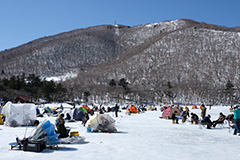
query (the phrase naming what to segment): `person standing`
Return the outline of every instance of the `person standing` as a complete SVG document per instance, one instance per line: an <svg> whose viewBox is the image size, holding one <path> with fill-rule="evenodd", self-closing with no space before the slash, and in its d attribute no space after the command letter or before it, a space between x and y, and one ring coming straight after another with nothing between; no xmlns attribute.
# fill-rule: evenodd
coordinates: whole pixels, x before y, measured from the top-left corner
<svg viewBox="0 0 240 160"><path fill-rule="evenodd" d="M171 116L173 125L174 123L178 124L178 118L176 114L177 114L177 111L174 111Z"/></svg>
<svg viewBox="0 0 240 160"><path fill-rule="evenodd" d="M115 106L115 116L118 117L118 115L119 107L117 103Z"/></svg>
<svg viewBox="0 0 240 160"><path fill-rule="evenodd" d="M201 118L203 119L206 115L206 109L207 109L203 103L200 107L201 111Z"/></svg>
<svg viewBox="0 0 240 160"><path fill-rule="evenodd" d="M237 135L237 133L240 133L240 127L239 129L240 123L240 110L239 106L235 106L237 107L234 107L234 121L235 127L233 135Z"/></svg>
<svg viewBox="0 0 240 160"><path fill-rule="evenodd" d="M182 116L182 123L186 123L185 122L187 118L188 116L189 118L189 110L187 106L185 106L181 114Z"/></svg>
<svg viewBox="0 0 240 160"><path fill-rule="evenodd" d="M83 119L82 118L82 123L85 127L85 125L89 119L89 117L88 113L85 113Z"/></svg>

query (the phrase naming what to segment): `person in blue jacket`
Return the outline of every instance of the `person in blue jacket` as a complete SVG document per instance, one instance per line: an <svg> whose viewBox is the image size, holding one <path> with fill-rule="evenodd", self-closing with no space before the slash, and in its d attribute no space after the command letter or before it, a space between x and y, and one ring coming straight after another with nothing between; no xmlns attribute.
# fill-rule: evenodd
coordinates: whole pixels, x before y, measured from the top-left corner
<svg viewBox="0 0 240 160"><path fill-rule="evenodd" d="M233 135L237 135L237 133L240 133L240 127L239 129L240 123L240 110L239 106L235 106L237 107L234 107L234 121L235 127Z"/></svg>
<svg viewBox="0 0 240 160"><path fill-rule="evenodd" d="M207 124L207 129L211 129L212 123L211 118L210 120L211 116L209 115L207 116L206 116L202 119L201 123L203 124Z"/></svg>

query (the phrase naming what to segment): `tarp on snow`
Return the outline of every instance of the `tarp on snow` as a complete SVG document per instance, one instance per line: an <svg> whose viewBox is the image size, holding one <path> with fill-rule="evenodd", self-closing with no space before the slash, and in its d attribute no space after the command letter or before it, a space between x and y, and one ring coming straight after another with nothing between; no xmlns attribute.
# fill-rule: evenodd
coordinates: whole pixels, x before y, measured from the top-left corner
<svg viewBox="0 0 240 160"><path fill-rule="evenodd" d="M115 127L115 121L110 115L106 114L96 114L96 115L90 118L87 122L85 126L87 129L87 131L94 132L115 132L118 130Z"/></svg>
<svg viewBox="0 0 240 160"><path fill-rule="evenodd" d="M1 113L6 115L5 124L9 126L15 127L17 126L32 125L33 123L36 119L36 109L35 104L29 103L17 103L7 102L4 106Z"/></svg>

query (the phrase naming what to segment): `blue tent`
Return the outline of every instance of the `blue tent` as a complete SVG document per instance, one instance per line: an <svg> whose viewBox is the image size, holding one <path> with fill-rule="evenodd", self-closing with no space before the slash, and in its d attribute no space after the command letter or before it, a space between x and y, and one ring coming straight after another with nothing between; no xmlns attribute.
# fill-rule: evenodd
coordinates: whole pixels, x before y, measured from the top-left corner
<svg viewBox="0 0 240 160"><path fill-rule="evenodd" d="M84 117L84 113L80 110L76 108L75 109L73 113L73 119L80 121L82 121L83 117Z"/></svg>

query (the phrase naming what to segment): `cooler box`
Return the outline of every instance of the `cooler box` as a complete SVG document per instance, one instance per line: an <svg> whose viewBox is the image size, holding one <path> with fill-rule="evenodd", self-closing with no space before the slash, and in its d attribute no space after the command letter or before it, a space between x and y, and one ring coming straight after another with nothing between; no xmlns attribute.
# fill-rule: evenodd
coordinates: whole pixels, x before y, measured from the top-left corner
<svg viewBox="0 0 240 160"><path fill-rule="evenodd" d="M42 152L44 148L45 150L46 146L43 142L34 142L26 141L25 143L24 141L23 150L23 151L27 151L38 152Z"/></svg>
<svg viewBox="0 0 240 160"><path fill-rule="evenodd" d="M78 131L73 131L71 132L70 133L70 137L75 136L79 136L79 135Z"/></svg>

